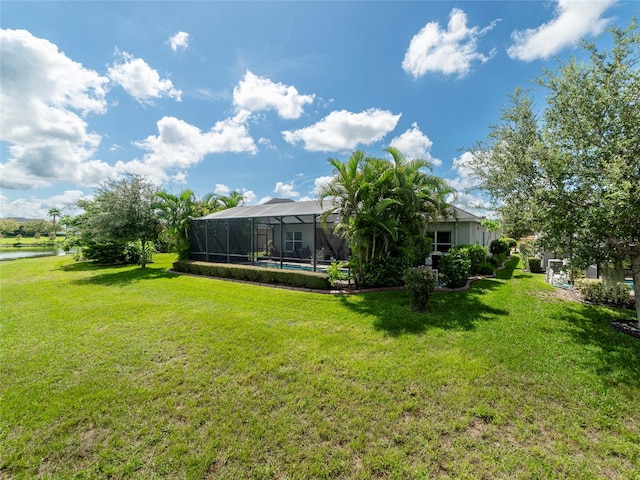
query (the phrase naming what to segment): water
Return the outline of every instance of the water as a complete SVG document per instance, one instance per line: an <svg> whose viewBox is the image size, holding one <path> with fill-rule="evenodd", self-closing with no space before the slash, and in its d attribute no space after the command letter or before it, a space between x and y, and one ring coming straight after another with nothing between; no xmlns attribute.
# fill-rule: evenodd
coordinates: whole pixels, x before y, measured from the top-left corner
<svg viewBox="0 0 640 480"><path fill-rule="evenodd" d="M632 291L634 290L634 284L633 280L624 279L626 280L624 282L629 285Z"/></svg>
<svg viewBox="0 0 640 480"><path fill-rule="evenodd" d="M8 248L4 248L0 249L0 261L20 259L21 258L28 258L44 256L64 255L65 254L64 250L54 247L12 247Z"/></svg>

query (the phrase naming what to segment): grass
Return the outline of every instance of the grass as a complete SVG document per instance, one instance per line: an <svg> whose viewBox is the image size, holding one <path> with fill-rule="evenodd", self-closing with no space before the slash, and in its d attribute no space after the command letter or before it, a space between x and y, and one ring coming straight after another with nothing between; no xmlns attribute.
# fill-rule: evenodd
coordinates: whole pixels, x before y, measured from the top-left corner
<svg viewBox="0 0 640 480"><path fill-rule="evenodd" d="M0 238L0 247L12 247L17 245L22 246L28 246L33 247L44 246L42 247L49 246L60 245L64 239L64 236L60 236L56 237L56 240L52 242L48 236L49 235L43 235L38 239L33 237L29 237L25 236L18 240L14 237L10 237Z"/></svg>
<svg viewBox="0 0 640 480"><path fill-rule="evenodd" d="M512 263L498 278L476 282L466 293L435 293L427 313L411 313L405 291L336 296L168 274L172 256L158 254L150 268L103 267L73 262L68 255L1 263L0 384L0 478L288 478L636 478L640 469L640 341L611 329L609 320L633 316L632 312L558 301L539 275L526 274Z"/></svg>

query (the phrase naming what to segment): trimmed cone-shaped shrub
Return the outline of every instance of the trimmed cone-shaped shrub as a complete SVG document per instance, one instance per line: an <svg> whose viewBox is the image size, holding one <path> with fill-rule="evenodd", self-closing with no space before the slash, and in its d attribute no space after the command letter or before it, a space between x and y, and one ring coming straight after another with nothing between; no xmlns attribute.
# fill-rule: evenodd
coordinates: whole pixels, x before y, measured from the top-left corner
<svg viewBox="0 0 640 480"><path fill-rule="evenodd" d="M416 311L424 311L426 309L430 295L434 290L436 281L434 272L429 268L425 266L406 268L403 277L404 283L410 298L411 308Z"/></svg>

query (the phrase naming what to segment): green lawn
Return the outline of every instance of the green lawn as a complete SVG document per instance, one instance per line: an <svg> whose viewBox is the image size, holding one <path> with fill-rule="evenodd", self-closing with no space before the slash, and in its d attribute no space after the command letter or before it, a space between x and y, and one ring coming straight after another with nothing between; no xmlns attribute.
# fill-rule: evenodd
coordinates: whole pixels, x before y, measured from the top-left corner
<svg viewBox="0 0 640 480"><path fill-rule="evenodd" d="M540 276L509 267L498 278L477 282L465 293L435 293L429 313L411 313L405 291L342 296L317 294L166 273L173 257L159 254L146 270L128 266L99 268L86 263L75 263L68 255L0 263L1 288L0 363L0 478L226 478L230 479L383 478L638 478L640 467L640 341L611 329L610 319L634 316L631 312L556 300Z"/></svg>
<svg viewBox="0 0 640 480"><path fill-rule="evenodd" d="M9 247L13 246L17 244L24 246L52 246L53 244L60 245L64 239L64 236L60 236L56 237L56 240L52 243L48 236L49 235L43 235L38 239L31 237L26 237L26 236L19 240L13 237L0 238L0 247Z"/></svg>

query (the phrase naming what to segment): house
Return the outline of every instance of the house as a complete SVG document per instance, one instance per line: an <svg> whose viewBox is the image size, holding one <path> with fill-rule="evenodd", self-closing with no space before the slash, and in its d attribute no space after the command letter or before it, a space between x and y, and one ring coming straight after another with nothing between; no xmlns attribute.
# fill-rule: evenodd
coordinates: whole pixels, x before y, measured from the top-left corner
<svg viewBox="0 0 640 480"><path fill-rule="evenodd" d="M482 222L483 218L472 214L452 205L446 217L441 218L439 222L432 226L429 230L430 235L433 241L433 251L446 252L453 246L467 244L487 246L498 237L498 232L489 232Z"/></svg>
<svg viewBox="0 0 640 480"><path fill-rule="evenodd" d="M190 241L190 259L218 263L239 263L255 265L273 265L277 266L307 264L315 271L319 265L327 264L331 262L349 260L349 250L345 240L332 234L337 215L331 215L326 219L327 229L322 222L322 214L333 205L332 199L325 199L322 204L315 200L297 202L286 199L274 199L262 205L240 206L213 213L197 219L192 219ZM486 228L481 225L481 218L451 206L451 214L435 225L433 230L434 250L445 252L455 245L462 244L488 245L489 237Z"/></svg>

